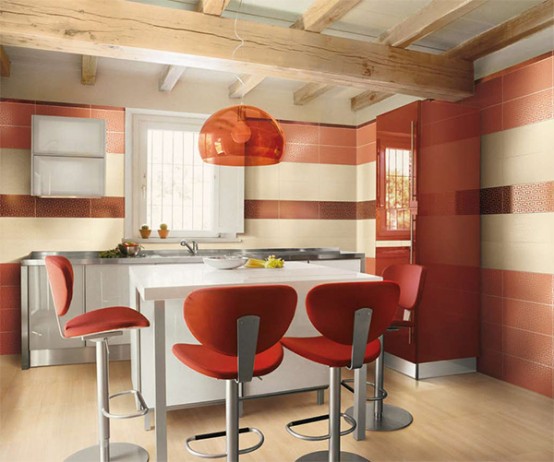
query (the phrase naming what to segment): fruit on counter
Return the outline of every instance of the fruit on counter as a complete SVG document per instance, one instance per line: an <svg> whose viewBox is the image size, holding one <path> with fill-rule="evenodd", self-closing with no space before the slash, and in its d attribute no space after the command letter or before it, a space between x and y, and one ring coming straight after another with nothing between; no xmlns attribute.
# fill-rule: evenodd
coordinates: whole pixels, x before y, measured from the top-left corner
<svg viewBox="0 0 554 462"><path fill-rule="evenodd" d="M282 268L284 265L284 261L280 258L276 258L273 254L266 259L267 260L252 258L248 259L244 266L248 268Z"/></svg>
<svg viewBox="0 0 554 462"><path fill-rule="evenodd" d="M274 255L270 255L265 262L265 268L282 268L284 265L284 260L280 258L276 258Z"/></svg>
<svg viewBox="0 0 554 462"><path fill-rule="evenodd" d="M264 268L265 266L265 260L253 258L249 258L245 264L244 266L248 268Z"/></svg>
<svg viewBox="0 0 554 462"><path fill-rule="evenodd" d="M122 257L122 255L118 247L110 250L100 251L99 253L99 257L102 258L118 258Z"/></svg>

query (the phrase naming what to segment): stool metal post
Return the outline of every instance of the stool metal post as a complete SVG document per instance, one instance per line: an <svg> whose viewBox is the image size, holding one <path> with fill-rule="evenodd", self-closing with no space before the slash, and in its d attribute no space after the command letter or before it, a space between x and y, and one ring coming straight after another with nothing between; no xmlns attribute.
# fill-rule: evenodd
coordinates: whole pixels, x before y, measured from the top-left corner
<svg viewBox="0 0 554 462"><path fill-rule="evenodd" d="M238 391L238 383L233 379L229 380L226 380L226 398L225 402L226 412L226 444L227 462L237 462L239 457L239 420Z"/></svg>

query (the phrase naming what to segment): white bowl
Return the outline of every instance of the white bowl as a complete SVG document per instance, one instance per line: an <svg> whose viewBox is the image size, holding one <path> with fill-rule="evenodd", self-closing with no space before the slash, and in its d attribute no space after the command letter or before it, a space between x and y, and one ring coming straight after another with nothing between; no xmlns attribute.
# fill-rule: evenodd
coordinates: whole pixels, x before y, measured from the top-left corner
<svg viewBox="0 0 554 462"><path fill-rule="evenodd" d="M247 257L225 256L213 256L211 257L203 257L203 262L208 265L218 269L234 269L239 267L245 264L248 259Z"/></svg>

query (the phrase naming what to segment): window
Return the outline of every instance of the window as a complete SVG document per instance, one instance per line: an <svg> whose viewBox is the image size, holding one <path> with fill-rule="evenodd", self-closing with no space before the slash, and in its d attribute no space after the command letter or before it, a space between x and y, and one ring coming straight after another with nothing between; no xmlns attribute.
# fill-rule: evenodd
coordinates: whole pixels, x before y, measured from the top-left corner
<svg viewBox="0 0 554 462"><path fill-rule="evenodd" d="M412 150L406 148L403 143L382 143L379 153L378 162L378 181L377 224L377 238L381 240L405 240L410 239L411 215L410 207L412 199L411 195L412 187L411 181L412 159Z"/></svg>
<svg viewBox="0 0 554 462"><path fill-rule="evenodd" d="M137 237L140 226L144 223L155 229L162 223L166 223L171 231L169 237L210 238L235 238L237 233L243 232L244 212L244 169L239 167L222 167L204 163L198 152L198 135L205 118L136 111L130 110L127 119L128 144L132 154L128 158L126 167L126 236Z"/></svg>

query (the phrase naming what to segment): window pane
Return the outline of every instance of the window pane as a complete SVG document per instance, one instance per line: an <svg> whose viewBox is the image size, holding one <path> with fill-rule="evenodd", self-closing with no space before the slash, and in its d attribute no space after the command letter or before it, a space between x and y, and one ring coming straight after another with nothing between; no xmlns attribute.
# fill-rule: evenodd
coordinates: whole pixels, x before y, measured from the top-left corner
<svg viewBox="0 0 554 462"><path fill-rule="evenodd" d="M409 230L410 222L409 201L410 203L410 150L386 148L385 154L386 184L385 198L386 218L386 230Z"/></svg>
<svg viewBox="0 0 554 462"><path fill-rule="evenodd" d="M212 211L214 204L213 197L215 176L213 166L203 163L197 152L197 134L191 131L179 130L155 129L149 128L147 138L147 170L146 221L154 226L166 222L171 230L206 231L213 229L214 220Z"/></svg>

